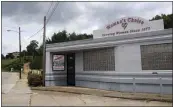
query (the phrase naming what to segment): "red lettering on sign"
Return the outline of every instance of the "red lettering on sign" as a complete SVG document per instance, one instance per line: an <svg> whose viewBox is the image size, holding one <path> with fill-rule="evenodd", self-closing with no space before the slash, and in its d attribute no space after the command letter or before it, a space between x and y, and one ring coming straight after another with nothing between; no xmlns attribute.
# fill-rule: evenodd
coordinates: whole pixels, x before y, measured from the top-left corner
<svg viewBox="0 0 173 107"><path fill-rule="evenodd" d="M135 22L139 24L144 24L144 21L143 21L138 18L134 18L130 17L131 18L123 19L119 20L111 24L106 26L107 29L109 29L116 25L124 23L133 22Z"/></svg>

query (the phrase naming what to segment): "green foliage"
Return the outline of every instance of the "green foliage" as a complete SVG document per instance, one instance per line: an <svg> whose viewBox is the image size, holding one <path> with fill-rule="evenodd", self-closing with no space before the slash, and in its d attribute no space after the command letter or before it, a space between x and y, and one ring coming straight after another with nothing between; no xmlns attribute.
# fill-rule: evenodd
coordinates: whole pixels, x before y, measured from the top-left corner
<svg viewBox="0 0 173 107"><path fill-rule="evenodd" d="M1 61L1 68L4 68L10 64L16 61L18 59L4 59L2 60Z"/></svg>
<svg viewBox="0 0 173 107"><path fill-rule="evenodd" d="M50 38L46 39L46 44L57 43L70 41L79 40L93 38L93 36L91 33L90 35L86 34L76 34L75 32L67 34L67 32L68 31L64 30L57 33L54 33L51 38L50 40ZM43 44L41 44L40 48L38 45L38 41L34 40L32 40L28 46L25 48L28 50L23 50L21 53L21 57L32 56L33 56L34 59L37 56L42 56L43 54ZM28 59L24 58L24 62L27 62L28 60L30 61L32 60ZM34 68L36 68L35 66Z"/></svg>
<svg viewBox="0 0 173 107"><path fill-rule="evenodd" d="M54 33L52 37L51 38L51 42L53 43L60 42L64 42L68 41L67 33L64 29L62 32Z"/></svg>
<svg viewBox="0 0 173 107"><path fill-rule="evenodd" d="M30 72L28 74L28 79L27 77L28 81L28 85L33 87L42 86L42 75Z"/></svg>
<svg viewBox="0 0 173 107"><path fill-rule="evenodd" d="M32 62L33 58L33 56L26 56L22 58L23 62L23 63Z"/></svg>
<svg viewBox="0 0 173 107"><path fill-rule="evenodd" d="M93 35L91 34L76 34L75 32L67 34L67 33L64 29L62 32L54 33L52 37L51 36L51 40L49 37L46 41L46 44L57 43L71 41L80 40L93 38Z"/></svg>
<svg viewBox="0 0 173 107"><path fill-rule="evenodd" d="M43 54L43 45L42 43L38 49L36 49L36 53L35 56L42 56Z"/></svg>
<svg viewBox="0 0 173 107"><path fill-rule="evenodd" d="M22 65L24 64L20 63L20 59L15 59L10 61L9 59L9 63L7 60L6 63L3 63L2 66L3 69L10 71L12 67L13 68L15 72L16 69L17 71L22 70L20 69L24 66Z"/></svg>
<svg viewBox="0 0 173 107"><path fill-rule="evenodd" d="M5 59L5 57L2 53L1 55L1 59Z"/></svg>
<svg viewBox="0 0 173 107"><path fill-rule="evenodd" d="M30 68L33 69L42 69L42 56L35 56L33 60L30 64Z"/></svg>
<svg viewBox="0 0 173 107"><path fill-rule="evenodd" d="M27 56L27 51L25 50L24 49L21 53L21 57Z"/></svg>
<svg viewBox="0 0 173 107"><path fill-rule="evenodd" d="M34 40L33 39L27 47L26 46L28 55L31 55L35 53L36 51L37 46L38 48L38 41Z"/></svg>
<svg viewBox="0 0 173 107"><path fill-rule="evenodd" d="M163 19L164 23L164 27L165 29L172 28L173 28L173 14L167 14L169 15L162 14L161 15L157 15L150 20L150 21L155 20Z"/></svg>

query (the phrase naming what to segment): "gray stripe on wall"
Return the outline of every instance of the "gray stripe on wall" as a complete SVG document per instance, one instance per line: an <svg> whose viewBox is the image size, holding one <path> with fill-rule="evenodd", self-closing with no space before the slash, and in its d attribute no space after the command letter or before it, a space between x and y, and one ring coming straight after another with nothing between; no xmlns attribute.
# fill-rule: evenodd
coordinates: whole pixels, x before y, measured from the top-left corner
<svg viewBox="0 0 173 107"><path fill-rule="evenodd" d="M93 76L91 75L102 76L115 76L113 77L118 76L123 76L128 77L126 76L131 77L137 76L136 77L142 76L143 77L147 76L148 78L148 76L155 77L161 77L159 76L164 77L172 77L172 71L168 70L161 70L163 72L158 71L160 70L154 70L149 72L143 70L142 72L123 72L109 71L104 71L106 72L102 71L104 72L90 71L88 72L84 71L80 72L76 72L76 75L89 75ZM153 74L153 72L157 72L157 74Z"/></svg>
<svg viewBox="0 0 173 107"><path fill-rule="evenodd" d="M66 75L66 72L48 72L44 75Z"/></svg>

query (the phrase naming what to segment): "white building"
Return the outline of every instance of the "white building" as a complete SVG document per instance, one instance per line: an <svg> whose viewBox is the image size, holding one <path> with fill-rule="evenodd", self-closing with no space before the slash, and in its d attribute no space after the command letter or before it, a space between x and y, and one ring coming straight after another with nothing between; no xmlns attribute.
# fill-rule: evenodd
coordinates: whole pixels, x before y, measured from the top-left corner
<svg viewBox="0 0 173 107"><path fill-rule="evenodd" d="M19 52L14 52L12 53L14 57L15 58L19 57Z"/></svg>
<svg viewBox="0 0 173 107"><path fill-rule="evenodd" d="M153 93L172 94L172 29L164 29L163 20L152 21L148 21L142 18L138 17L125 17L107 25L103 28L93 32L94 38L92 39L76 41L60 43L50 44L46 45L46 65L45 84L46 86L65 85L78 86L83 87L96 88L108 90L112 90L132 92L146 92ZM53 60L54 56L57 58Z"/></svg>

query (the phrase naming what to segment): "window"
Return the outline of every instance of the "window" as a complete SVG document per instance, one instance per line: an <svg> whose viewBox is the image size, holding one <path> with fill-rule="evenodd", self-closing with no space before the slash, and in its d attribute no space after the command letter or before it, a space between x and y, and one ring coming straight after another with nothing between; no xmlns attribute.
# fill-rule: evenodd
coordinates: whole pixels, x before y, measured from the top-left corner
<svg viewBox="0 0 173 107"><path fill-rule="evenodd" d="M110 71L115 70L115 63L114 52L114 48L104 48L102 49L97 49L85 51L83 53L84 67L84 71Z"/></svg>
<svg viewBox="0 0 173 107"><path fill-rule="evenodd" d="M142 65L142 69L145 70L172 70L172 43L166 43L162 44L158 44L146 45L142 45L140 46L141 50L141 55Z"/></svg>
<svg viewBox="0 0 173 107"><path fill-rule="evenodd" d="M53 63L52 65L53 71L61 70L64 70L64 55L53 55L53 61L52 59Z"/></svg>

